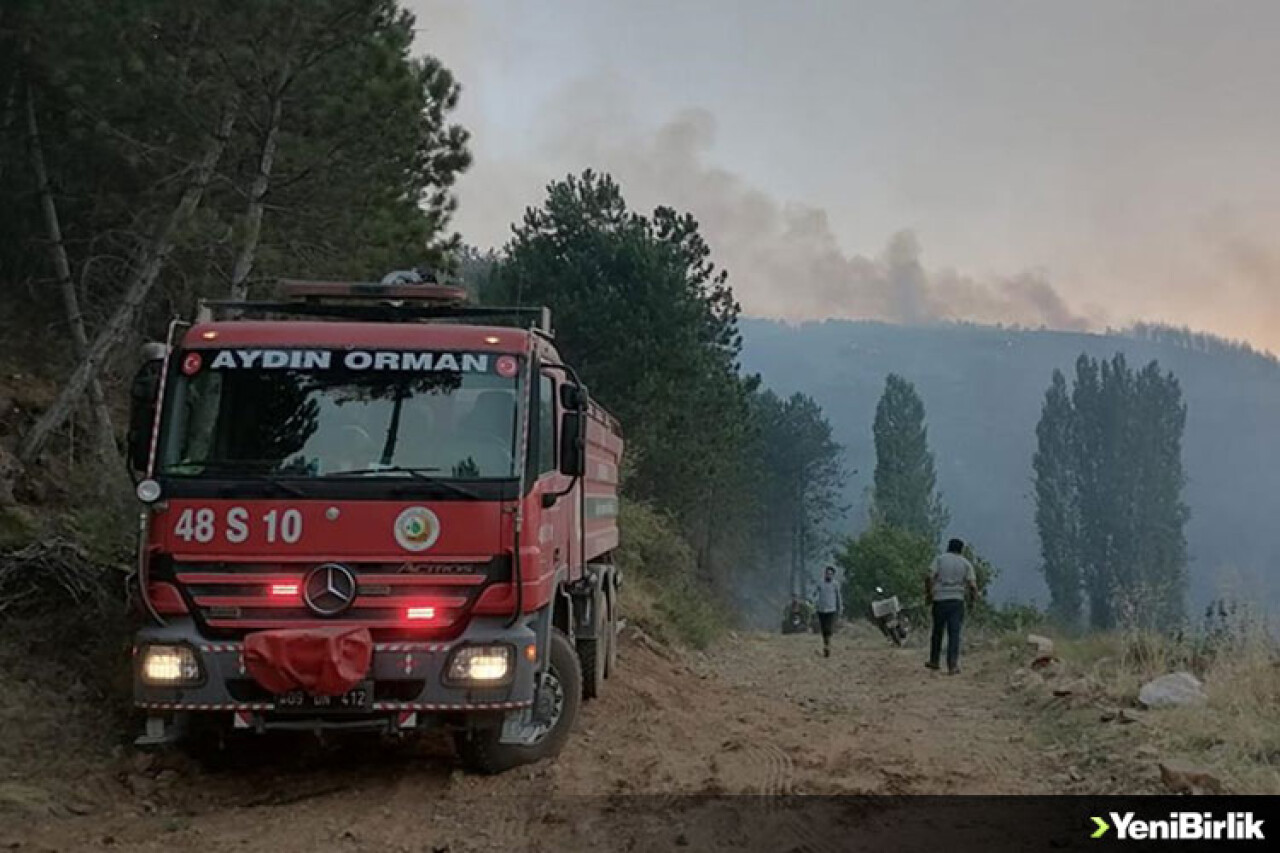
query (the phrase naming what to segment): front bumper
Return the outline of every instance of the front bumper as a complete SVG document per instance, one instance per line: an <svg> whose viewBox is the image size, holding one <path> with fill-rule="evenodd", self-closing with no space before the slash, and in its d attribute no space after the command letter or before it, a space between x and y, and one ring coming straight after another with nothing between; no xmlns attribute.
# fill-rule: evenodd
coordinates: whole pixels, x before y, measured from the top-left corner
<svg viewBox="0 0 1280 853"><path fill-rule="evenodd" d="M200 685L163 688L145 683L134 669L134 705L148 715L148 732L139 743L154 743L175 739L175 728L166 722L195 713L231 712L235 728L263 730L279 728L313 730L363 728L406 729L439 723L442 718L488 714L499 720L504 713L530 708L534 701L536 662L529 661L520 650L536 642L539 617L535 616L509 629L503 619L474 619L462 636L448 642L393 641L376 643L368 676L374 692L371 708L361 711L306 712L278 711L274 697L259 686L245 670L241 642L206 641L190 619L176 619L162 627L147 627L137 634L135 649L150 643L188 645L200 660L203 676ZM461 645L503 643L513 646L513 676L505 686L487 687L450 686L443 679L452 652Z"/></svg>

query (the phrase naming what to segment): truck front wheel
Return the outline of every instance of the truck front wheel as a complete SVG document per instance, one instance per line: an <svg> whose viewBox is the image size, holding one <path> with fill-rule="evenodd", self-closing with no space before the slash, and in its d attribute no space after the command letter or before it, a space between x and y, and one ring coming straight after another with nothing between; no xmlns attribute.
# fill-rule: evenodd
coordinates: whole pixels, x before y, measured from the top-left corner
<svg viewBox="0 0 1280 853"><path fill-rule="evenodd" d="M569 737L582 701L581 665L571 642L560 630L552 628L549 652L549 668L536 700L537 705L526 719L523 731L525 735L525 743L502 743L503 728L499 726L457 733L456 746L464 766L473 771L486 774L494 774L558 755Z"/></svg>

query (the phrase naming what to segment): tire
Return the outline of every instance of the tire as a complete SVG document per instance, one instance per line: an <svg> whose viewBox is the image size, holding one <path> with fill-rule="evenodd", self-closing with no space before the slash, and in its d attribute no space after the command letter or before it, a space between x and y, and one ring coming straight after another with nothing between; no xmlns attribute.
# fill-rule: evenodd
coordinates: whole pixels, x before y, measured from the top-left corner
<svg viewBox="0 0 1280 853"><path fill-rule="evenodd" d="M600 695L606 670L607 643L605 614L606 610L604 595L598 592L593 600L593 622L592 629L593 637L578 639L577 644L577 652L581 663L582 683L582 697L586 700L595 699Z"/></svg>
<svg viewBox="0 0 1280 853"><path fill-rule="evenodd" d="M237 765L244 765L241 753L234 749L234 745L228 743L231 733L226 726L219 725L205 715L189 715L193 718L188 724L188 729L176 746L181 753L196 763L203 772L215 773L238 769Z"/></svg>
<svg viewBox="0 0 1280 853"><path fill-rule="evenodd" d="M619 635L615 598L616 592L606 598L607 606L607 615L606 632L607 646L605 654L604 677L610 680L617 668L617 663Z"/></svg>
<svg viewBox="0 0 1280 853"><path fill-rule="evenodd" d="M569 737L582 701L582 685L580 665L577 654L567 636L558 629L552 629L549 653L550 673L558 682L563 694L563 702L559 717L551 729L537 742L527 745L501 743L501 726L459 733L455 741L458 752L464 766L471 771L489 775L496 774L558 755Z"/></svg>

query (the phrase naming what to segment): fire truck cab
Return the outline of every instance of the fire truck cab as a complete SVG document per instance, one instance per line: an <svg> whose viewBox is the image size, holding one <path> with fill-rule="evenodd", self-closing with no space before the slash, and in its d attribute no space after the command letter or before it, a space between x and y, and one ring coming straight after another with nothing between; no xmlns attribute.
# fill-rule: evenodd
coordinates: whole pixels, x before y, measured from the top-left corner
<svg viewBox="0 0 1280 853"><path fill-rule="evenodd" d="M196 323L173 323L166 344L152 345L134 381L129 455L142 505L137 590L144 621L134 645L134 701L146 720L139 746L168 744L198 732L361 729L400 733L441 726L452 731L465 765L491 773L553 755L565 744L582 699L597 696L616 664L620 574L616 564L619 467L623 445L618 423L596 403L557 351L546 310L471 307L460 289L424 283L362 284L284 282L276 301L203 303Z"/></svg>

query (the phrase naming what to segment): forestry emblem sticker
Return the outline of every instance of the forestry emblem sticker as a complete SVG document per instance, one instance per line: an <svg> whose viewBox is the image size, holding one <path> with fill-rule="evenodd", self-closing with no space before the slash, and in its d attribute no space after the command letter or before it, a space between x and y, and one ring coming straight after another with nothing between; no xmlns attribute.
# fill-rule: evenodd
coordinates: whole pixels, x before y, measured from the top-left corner
<svg viewBox="0 0 1280 853"><path fill-rule="evenodd" d="M409 507L400 513L394 524L394 534L399 545L408 551L419 552L431 548L439 538L441 528L439 520L435 513L426 507Z"/></svg>

